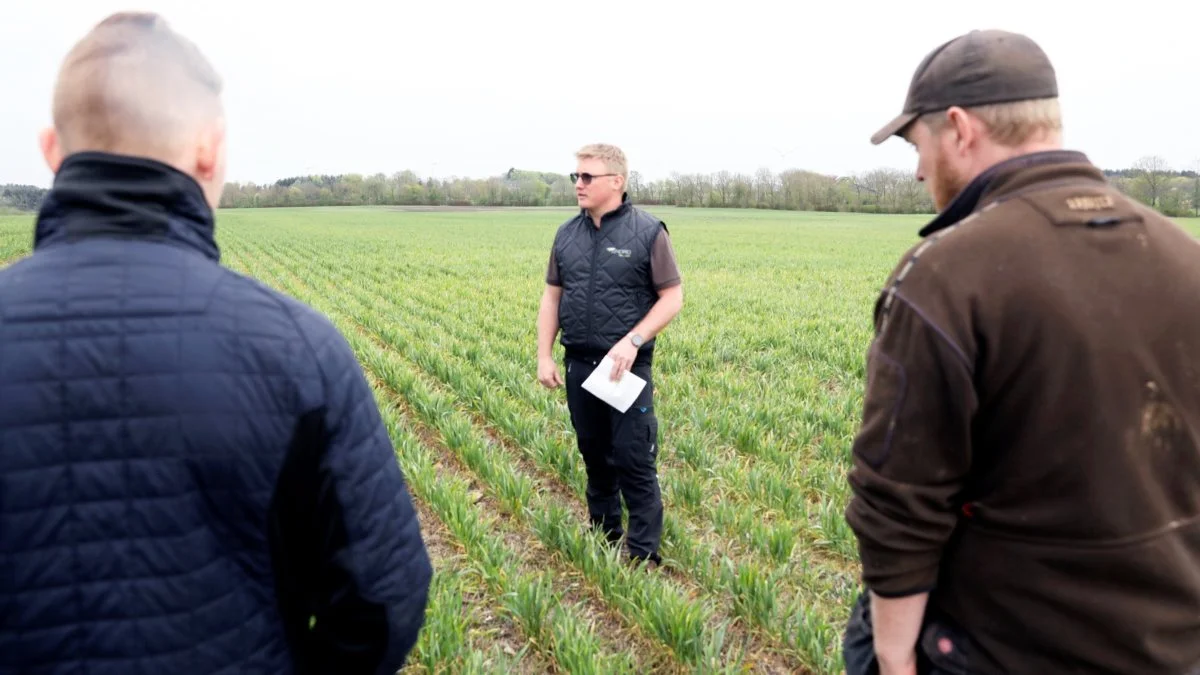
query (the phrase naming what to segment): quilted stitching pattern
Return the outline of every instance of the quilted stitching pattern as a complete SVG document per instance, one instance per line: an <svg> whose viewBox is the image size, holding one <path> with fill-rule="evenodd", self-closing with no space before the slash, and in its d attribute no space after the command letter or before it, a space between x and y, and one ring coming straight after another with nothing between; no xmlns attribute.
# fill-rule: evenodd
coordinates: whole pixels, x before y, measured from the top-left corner
<svg viewBox="0 0 1200 675"><path fill-rule="evenodd" d="M348 566L366 600L388 607L388 649L378 673L394 672L414 646L423 621L433 569L422 539L418 518L374 397L348 342L324 317L306 309L297 319L307 334L321 338L314 346L315 362L320 365L326 385L326 402L331 413L325 421L333 436L327 462L329 473L339 477L336 486L350 545L338 557Z"/></svg>
<svg viewBox="0 0 1200 675"><path fill-rule="evenodd" d="M71 673L289 673L292 669L275 599L265 517L299 413L327 403L355 411L351 417L331 417L337 451L330 454L331 470L350 477L339 491L350 529L352 570L367 591L392 610L393 626L416 630L410 617L424 607L396 608L397 601L426 579L428 568L416 520L385 431L348 346L323 316L186 248L167 244L111 239L90 239L46 247L0 274L0 672ZM393 662L404 641L393 639ZM369 449L373 462L358 461Z"/></svg>
<svg viewBox="0 0 1200 675"><path fill-rule="evenodd" d="M650 262L653 243L663 226L660 220L630 205L625 213L604 222L597 232L587 215L582 214L563 224L556 235L555 254L560 264L563 292L559 315L563 346L605 352L627 334L649 311L658 298L651 283ZM592 278L595 274L595 293L592 297ZM646 344L652 348L653 339Z"/></svg>

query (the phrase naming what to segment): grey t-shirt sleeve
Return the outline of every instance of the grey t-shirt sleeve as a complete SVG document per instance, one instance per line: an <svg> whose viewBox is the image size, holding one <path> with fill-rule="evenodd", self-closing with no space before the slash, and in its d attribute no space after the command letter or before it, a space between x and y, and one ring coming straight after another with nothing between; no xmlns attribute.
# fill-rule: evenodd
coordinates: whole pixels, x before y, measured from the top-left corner
<svg viewBox="0 0 1200 675"><path fill-rule="evenodd" d="M677 265L675 254L667 231L663 229L656 238L652 247L650 264L652 281L655 290L661 290L682 284L681 275Z"/></svg>
<svg viewBox="0 0 1200 675"><path fill-rule="evenodd" d="M546 276L546 284L554 286L562 286L561 281L559 277L557 264L554 250L552 249L550 254Z"/></svg>

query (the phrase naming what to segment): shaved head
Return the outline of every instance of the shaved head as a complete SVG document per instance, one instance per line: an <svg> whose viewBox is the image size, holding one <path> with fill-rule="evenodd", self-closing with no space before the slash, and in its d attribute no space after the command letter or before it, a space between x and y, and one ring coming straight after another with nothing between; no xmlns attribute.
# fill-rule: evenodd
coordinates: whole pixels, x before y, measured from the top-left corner
<svg viewBox="0 0 1200 675"><path fill-rule="evenodd" d="M221 99L222 80L194 43L173 31L162 17L153 13L123 12L107 17L82 38L66 56L59 71L53 98L53 128L43 135L43 149L54 172L64 156L80 152L93 151L144 157L167 163L196 178L209 193L206 179L223 178L224 123Z"/></svg>

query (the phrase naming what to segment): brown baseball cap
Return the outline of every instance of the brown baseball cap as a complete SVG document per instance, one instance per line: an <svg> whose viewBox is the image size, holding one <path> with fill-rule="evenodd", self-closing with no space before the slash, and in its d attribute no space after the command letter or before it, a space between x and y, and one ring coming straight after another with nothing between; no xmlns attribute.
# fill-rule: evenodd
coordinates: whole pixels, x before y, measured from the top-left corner
<svg viewBox="0 0 1200 675"><path fill-rule="evenodd" d="M975 30L946 42L928 54L919 65L912 79L902 113L871 137L871 143L878 145L893 135L899 135L919 116L957 106L966 107L1058 96L1056 74L1046 54L1033 40L1024 35L998 30Z"/></svg>

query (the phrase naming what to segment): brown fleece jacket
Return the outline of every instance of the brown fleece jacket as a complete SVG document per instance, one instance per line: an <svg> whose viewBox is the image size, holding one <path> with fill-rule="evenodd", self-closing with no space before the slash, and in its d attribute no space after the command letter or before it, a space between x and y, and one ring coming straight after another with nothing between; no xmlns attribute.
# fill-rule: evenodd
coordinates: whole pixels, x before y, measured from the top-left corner
<svg viewBox="0 0 1200 675"><path fill-rule="evenodd" d="M848 522L859 538L865 585L886 597L932 591L930 608L961 628L971 672L1046 673L1056 672L1183 673L1200 666L1200 243L1168 219L1120 194L1080 153L1060 151L1030 155L998 165L974 182L897 265L876 305L876 337L870 347L863 424L854 442Z"/></svg>

